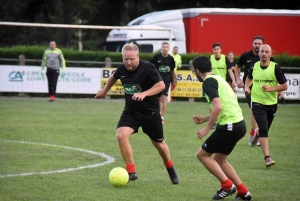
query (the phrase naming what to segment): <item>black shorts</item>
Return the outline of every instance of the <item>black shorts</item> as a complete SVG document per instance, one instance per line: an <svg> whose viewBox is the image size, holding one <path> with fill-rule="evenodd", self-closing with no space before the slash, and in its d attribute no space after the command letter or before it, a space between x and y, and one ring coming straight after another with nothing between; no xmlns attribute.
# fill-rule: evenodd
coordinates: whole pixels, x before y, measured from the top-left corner
<svg viewBox="0 0 300 201"><path fill-rule="evenodd" d="M171 83L170 79L163 79L165 85L165 89L157 95L159 96L157 97L161 97L161 95L163 95L168 96L170 84Z"/></svg>
<svg viewBox="0 0 300 201"><path fill-rule="evenodd" d="M263 105L259 103L253 102L252 103L252 109L253 115L257 123L259 130L259 137L268 137L268 132L277 111L277 104L271 105Z"/></svg>
<svg viewBox="0 0 300 201"><path fill-rule="evenodd" d="M145 114L139 113L127 108L125 108L122 114L118 123L117 128L122 127L129 127L133 129L135 131L132 133L137 133L140 126L141 127L142 127L143 132L149 136L152 140L157 142L161 142L164 140L163 129L160 112L159 109L157 111L153 112L149 112L149 114Z"/></svg>
<svg viewBox="0 0 300 201"><path fill-rule="evenodd" d="M238 141L242 138L243 138L246 133L246 125L244 120L241 121L237 123L233 123L232 126L228 125L217 125L216 129L207 139L203 144L202 149L209 153L221 153L227 155L231 153L235 146Z"/></svg>

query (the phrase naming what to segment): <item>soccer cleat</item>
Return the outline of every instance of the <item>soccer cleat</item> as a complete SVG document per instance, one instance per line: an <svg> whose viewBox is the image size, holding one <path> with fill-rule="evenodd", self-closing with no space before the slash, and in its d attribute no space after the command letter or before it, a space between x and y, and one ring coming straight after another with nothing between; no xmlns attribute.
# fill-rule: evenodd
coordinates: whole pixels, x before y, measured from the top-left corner
<svg viewBox="0 0 300 201"><path fill-rule="evenodd" d="M216 194L212 197L212 199L217 200L223 199L228 196L233 194L236 193L236 188L234 184L232 184L232 186L230 190L225 190L222 188L218 189Z"/></svg>
<svg viewBox="0 0 300 201"><path fill-rule="evenodd" d="M258 141L258 136L259 135L255 134L252 139L251 142L251 146L253 147L257 145Z"/></svg>
<svg viewBox="0 0 300 201"><path fill-rule="evenodd" d="M55 100L55 96L50 96L49 98L49 102L53 102Z"/></svg>
<svg viewBox="0 0 300 201"><path fill-rule="evenodd" d="M171 168L167 168L168 173L171 181L173 184L178 184L179 183L179 179L175 169L173 166Z"/></svg>
<svg viewBox="0 0 300 201"><path fill-rule="evenodd" d="M248 191L246 195L244 196L242 196L238 194L237 195L235 198L235 200L248 200L249 201L253 199L249 191Z"/></svg>
<svg viewBox="0 0 300 201"><path fill-rule="evenodd" d="M265 161L266 167L271 167L271 166L275 165L275 161L273 161L269 156Z"/></svg>
<svg viewBox="0 0 300 201"><path fill-rule="evenodd" d="M136 172L132 173L128 173L129 175L129 181L127 182L137 180L138 178L138 176Z"/></svg>

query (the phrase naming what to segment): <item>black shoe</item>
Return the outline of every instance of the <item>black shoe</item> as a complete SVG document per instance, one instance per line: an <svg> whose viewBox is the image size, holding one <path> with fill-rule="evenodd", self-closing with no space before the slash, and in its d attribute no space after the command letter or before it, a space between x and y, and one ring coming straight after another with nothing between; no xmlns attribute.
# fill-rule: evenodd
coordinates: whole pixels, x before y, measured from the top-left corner
<svg viewBox="0 0 300 201"><path fill-rule="evenodd" d="M135 172L133 173L128 173L129 175L129 181L133 181L138 179L137 173Z"/></svg>
<svg viewBox="0 0 300 201"><path fill-rule="evenodd" d="M246 195L244 196L240 196L238 193L237 196L236 195L235 200L248 200L249 201L253 199L249 191L248 191Z"/></svg>
<svg viewBox="0 0 300 201"><path fill-rule="evenodd" d="M236 188L234 184L232 184L232 186L230 190L225 190L222 188L218 189L216 194L212 197L212 199L217 200L223 199L224 198L235 193L236 193Z"/></svg>
<svg viewBox="0 0 300 201"><path fill-rule="evenodd" d="M173 184L178 184L179 183L179 179L175 169L173 166L171 168L167 168L168 173L171 181Z"/></svg>

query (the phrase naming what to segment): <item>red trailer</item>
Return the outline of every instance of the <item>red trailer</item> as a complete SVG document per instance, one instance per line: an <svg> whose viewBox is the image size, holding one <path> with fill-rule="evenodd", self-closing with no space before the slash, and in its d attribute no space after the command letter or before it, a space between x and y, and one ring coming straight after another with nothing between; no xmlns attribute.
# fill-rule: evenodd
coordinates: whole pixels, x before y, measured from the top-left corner
<svg viewBox="0 0 300 201"><path fill-rule="evenodd" d="M275 10L239 9L212 9L206 12L202 9L188 9L183 11L183 18L186 36L186 46L187 52L211 52L211 45L215 42L220 42L223 47L223 52L233 51L235 54L239 55L247 50L251 48L251 44L253 37L259 35L265 37L265 43L269 44L272 47L274 54L283 53L287 53L291 55L300 55L300 51L299 47L300 41L300 11Z"/></svg>
<svg viewBox="0 0 300 201"><path fill-rule="evenodd" d="M189 8L187 9L181 9L152 12L139 17L128 23L128 26L132 26L144 28L147 27L153 27L172 28L172 36L171 47L175 46L179 46L179 53L190 53L194 52L201 53L212 53L212 44L219 41L222 45L222 53L225 54L232 50L238 56L252 47L252 41L255 36L259 35L265 38L265 42L271 46L275 54L283 53L287 53L291 55L300 55L300 48L298 47L300 43L300 10L282 10L260 9L246 9L224 8ZM161 42L169 40L169 33L165 31L147 30L112 30L108 36L106 42L109 51L120 51L120 47L127 42L133 42L140 46L140 50L150 52L154 52L160 50Z"/></svg>

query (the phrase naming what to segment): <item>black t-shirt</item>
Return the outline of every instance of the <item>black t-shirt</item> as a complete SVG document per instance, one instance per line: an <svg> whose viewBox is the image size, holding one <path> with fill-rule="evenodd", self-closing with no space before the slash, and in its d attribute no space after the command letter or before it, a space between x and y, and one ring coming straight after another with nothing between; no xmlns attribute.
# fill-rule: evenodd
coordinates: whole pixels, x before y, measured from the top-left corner
<svg viewBox="0 0 300 201"><path fill-rule="evenodd" d="M287 80L282 70L278 64L275 64L275 75L277 80L279 84L283 84L287 82ZM248 77L251 79L253 79L253 74L252 76L254 64L249 70ZM268 67L266 66L261 66L262 69L266 69Z"/></svg>
<svg viewBox="0 0 300 201"><path fill-rule="evenodd" d="M242 54L237 62L237 65L241 66L239 67L244 67L244 73L243 82L245 83L246 78L247 78L250 67L254 65L257 61L260 61L260 57L258 55L254 55L252 50L249 51ZM275 61L274 60L271 56L271 61Z"/></svg>
<svg viewBox="0 0 300 201"><path fill-rule="evenodd" d="M218 81L214 78L210 77L210 78L205 79L202 86L203 88L204 93L208 96L210 101L212 101L214 98L219 97L218 88Z"/></svg>
<svg viewBox="0 0 300 201"><path fill-rule="evenodd" d="M175 67L175 63L174 59L169 53L167 57L163 57L161 53L158 54L157 54L152 58L151 63L156 67L160 74L163 80L166 81L170 82L171 78L171 73L174 69Z"/></svg>
<svg viewBox="0 0 300 201"><path fill-rule="evenodd" d="M143 101L138 101L132 100L133 94L145 91L149 89L158 82L163 80L154 65L146 61L140 60L138 67L133 71L128 71L124 64L118 67L113 76L116 79L120 79L122 83L125 93L125 107L133 110L136 112L146 114L150 114L150 112L159 110L158 97L157 95L145 97Z"/></svg>

